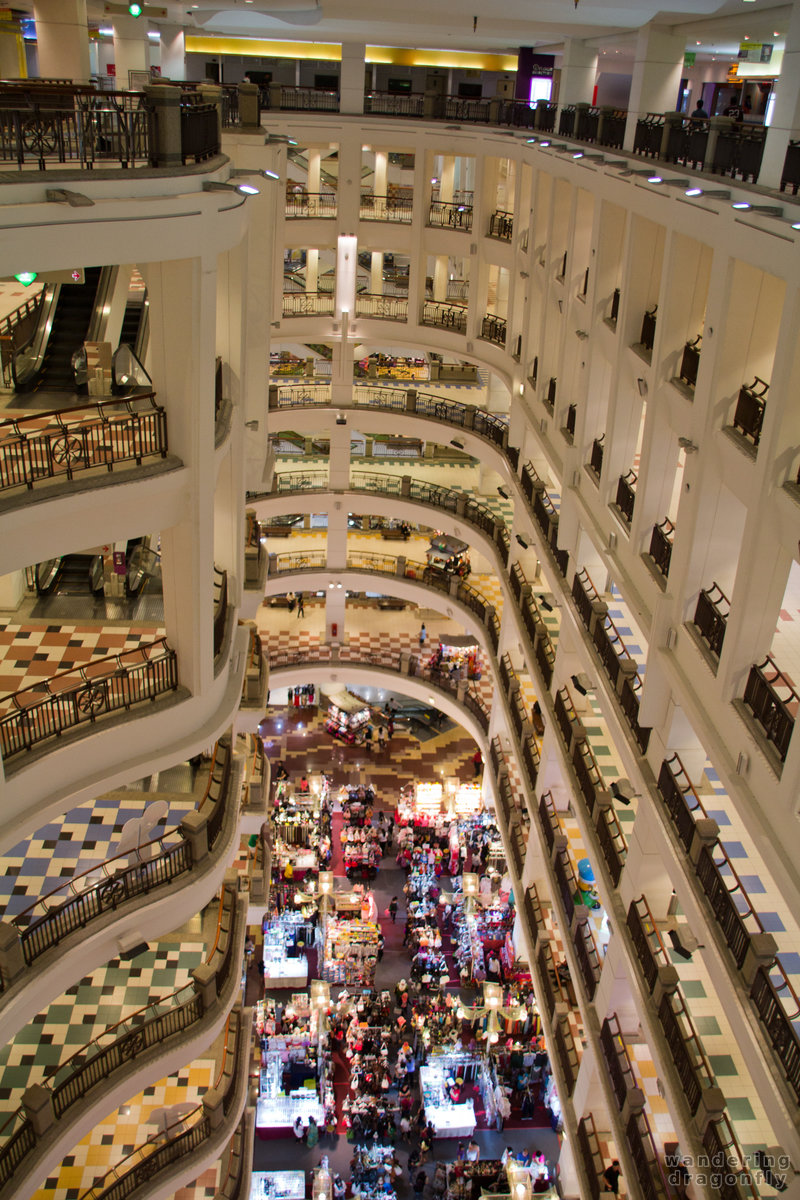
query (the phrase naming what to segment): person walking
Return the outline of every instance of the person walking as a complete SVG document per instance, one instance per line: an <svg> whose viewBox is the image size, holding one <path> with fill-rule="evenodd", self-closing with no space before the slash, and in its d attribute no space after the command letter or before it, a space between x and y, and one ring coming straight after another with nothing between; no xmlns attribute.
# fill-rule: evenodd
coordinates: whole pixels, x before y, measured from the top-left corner
<svg viewBox="0 0 800 1200"><path fill-rule="evenodd" d="M380 751L384 751L386 740L386 730L384 726L380 725L378 729L378 747Z"/></svg>
<svg viewBox="0 0 800 1200"><path fill-rule="evenodd" d="M691 112L691 120L705 120L709 119L709 114L704 107L702 98L698 100L696 108Z"/></svg>
<svg viewBox="0 0 800 1200"><path fill-rule="evenodd" d="M396 923L396 918L398 910L398 905L397 896L395 895L391 900L388 907L392 924Z"/></svg>
<svg viewBox="0 0 800 1200"><path fill-rule="evenodd" d="M419 636L419 645L420 649L423 649L427 638L427 632L425 624L423 622L420 629Z"/></svg>
<svg viewBox="0 0 800 1200"><path fill-rule="evenodd" d="M297 594L297 614L298 618L305 616L304 609L304 601L303 592Z"/></svg>
<svg viewBox="0 0 800 1200"><path fill-rule="evenodd" d="M603 1171L603 1176L606 1186L606 1190L616 1195L618 1194L619 1184L621 1173L619 1160L615 1160Z"/></svg>

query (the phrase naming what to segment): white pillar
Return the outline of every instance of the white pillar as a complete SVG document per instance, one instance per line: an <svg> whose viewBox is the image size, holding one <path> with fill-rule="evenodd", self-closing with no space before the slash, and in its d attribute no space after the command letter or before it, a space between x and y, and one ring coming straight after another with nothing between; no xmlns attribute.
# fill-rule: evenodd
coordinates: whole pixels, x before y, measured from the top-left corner
<svg viewBox="0 0 800 1200"><path fill-rule="evenodd" d="M129 71L147 71L147 24L145 19L132 17L126 14L116 14L111 18L114 32L114 54L116 86L118 90L126 90L129 86Z"/></svg>
<svg viewBox="0 0 800 1200"><path fill-rule="evenodd" d="M447 297L448 271L448 257L443 255L437 255L435 261L433 283L433 298L437 301L446 301Z"/></svg>
<svg viewBox="0 0 800 1200"><path fill-rule="evenodd" d="M307 249L306 260L306 292L316 292L318 288L319 260L319 251L317 248Z"/></svg>
<svg viewBox="0 0 800 1200"><path fill-rule="evenodd" d="M362 114L364 110L365 60L366 43L343 43L341 49L340 98L340 113Z"/></svg>
<svg viewBox="0 0 800 1200"><path fill-rule="evenodd" d="M761 168L758 181L760 185L773 188L779 188L788 143L800 135L800 5L794 4L791 8L786 35L784 54L771 125L767 133Z"/></svg>
<svg viewBox="0 0 800 1200"><path fill-rule="evenodd" d="M381 295L383 291L383 252L374 250L371 254L371 263L370 290L373 295Z"/></svg>
<svg viewBox="0 0 800 1200"><path fill-rule="evenodd" d="M442 173L439 185L440 191L440 200L443 202L451 202L453 198L455 186L455 158L448 156L444 158L442 169Z"/></svg>
<svg viewBox="0 0 800 1200"><path fill-rule="evenodd" d="M321 154L319 150L309 150L308 155L307 181L308 191L311 194L319 194L321 190Z"/></svg>
<svg viewBox="0 0 800 1200"><path fill-rule="evenodd" d="M90 62L86 0L35 0L34 15L36 26L38 63L40 76L46 78L68 78L78 83L88 82L90 78Z"/></svg>
<svg viewBox="0 0 800 1200"><path fill-rule="evenodd" d="M24 571L20 570L0 576L0 611L6 613L15 612L24 597L26 588Z"/></svg>
<svg viewBox="0 0 800 1200"><path fill-rule="evenodd" d="M624 144L625 150L632 150L638 117L649 112L660 113L675 111L682 74L685 49L685 37L673 35L666 27L655 25L646 25L638 31Z"/></svg>
<svg viewBox="0 0 800 1200"><path fill-rule="evenodd" d="M597 72L598 54L597 49L578 39L567 39L564 44L559 91L559 104L592 103Z"/></svg>
<svg viewBox="0 0 800 1200"><path fill-rule="evenodd" d="M374 180L374 194L377 196L387 196L388 154L384 151L375 151L375 157Z"/></svg>
<svg viewBox="0 0 800 1200"><path fill-rule="evenodd" d="M185 45L185 36L184 29L180 26L162 25L159 27L161 36L161 74L163 78L174 80L185 80L186 76Z"/></svg>

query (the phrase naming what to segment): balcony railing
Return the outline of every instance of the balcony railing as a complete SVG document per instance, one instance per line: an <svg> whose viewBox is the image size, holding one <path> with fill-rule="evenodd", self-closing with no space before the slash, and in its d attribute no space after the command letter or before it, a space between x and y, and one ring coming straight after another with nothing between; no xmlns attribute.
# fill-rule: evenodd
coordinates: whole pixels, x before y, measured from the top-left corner
<svg viewBox="0 0 800 1200"><path fill-rule="evenodd" d="M770 1044L796 1099L800 1104L800 1038L797 1031L797 1023L800 1018L800 1005L783 968L777 962L769 969L759 966L751 987L750 998L764 1026Z"/></svg>
<svg viewBox="0 0 800 1200"><path fill-rule="evenodd" d="M430 205L427 224L432 227L447 228L462 231L472 231L473 209L471 205L439 201L432 201Z"/></svg>
<svg viewBox="0 0 800 1200"><path fill-rule="evenodd" d="M77 474L97 468L112 472L115 466L133 462L139 465L144 458L168 455L166 411L155 401L155 393L148 393L125 400L98 401L94 404L65 410L53 410L29 416L0 421L0 491L23 486L29 489L46 480L73 479Z"/></svg>
<svg viewBox="0 0 800 1200"><path fill-rule="evenodd" d="M636 1079L616 1013L603 1019L600 1031L600 1042L612 1087L619 1110L622 1111L630 1091L637 1086Z"/></svg>
<svg viewBox="0 0 800 1200"><path fill-rule="evenodd" d="M128 1016L53 1069L45 1082L52 1117L66 1125L72 1120L77 1109L85 1106L87 1096L99 1084L123 1080L134 1059L157 1046L164 1051L185 1039L186 1032L202 1021L208 1005L197 983L193 982L173 993ZM245 906L231 886L223 885L216 940L206 964L211 968L215 998L228 994L236 957L241 955L244 937ZM5 1186L40 1141L33 1130L33 1121L23 1107L15 1112L0 1131L4 1141L0 1150L0 1187Z"/></svg>
<svg viewBox="0 0 800 1200"><path fill-rule="evenodd" d="M489 230L489 236L491 237L510 242L513 238L513 214L502 210L497 210L490 215Z"/></svg>
<svg viewBox="0 0 800 1200"><path fill-rule="evenodd" d="M598 480L601 478L602 472L604 449L604 440L605 434L600 437L593 440L592 448L589 465L592 471Z"/></svg>
<svg viewBox="0 0 800 1200"><path fill-rule="evenodd" d="M314 193L302 191L287 194L285 204L285 215L288 219L311 218L322 218L326 219L335 218L337 214L337 196L336 192Z"/></svg>
<svg viewBox="0 0 800 1200"><path fill-rule="evenodd" d="M791 682L778 668L769 655L762 664L751 667L743 698L744 705L749 709L760 726L769 742L775 747L781 762L785 761L792 735L799 698Z"/></svg>
<svg viewBox="0 0 800 1200"><path fill-rule="evenodd" d="M770 385L756 376L753 383L748 386L743 385L740 389L733 421L733 428L738 430L757 447L760 440L766 405L766 395Z"/></svg>
<svg viewBox="0 0 800 1200"><path fill-rule="evenodd" d="M638 900L632 901L628 910L626 923L648 990L652 994L658 981L659 971L663 968L671 965L671 960L662 941L653 916L643 895Z"/></svg>
<svg viewBox="0 0 800 1200"><path fill-rule="evenodd" d="M646 113L637 120L633 148L634 152L649 157L658 157L660 153L665 122L663 114L657 113Z"/></svg>
<svg viewBox="0 0 800 1200"><path fill-rule="evenodd" d="M675 527L669 518L665 518L662 523L653 527L650 544L649 553L664 580L666 580L669 574Z"/></svg>
<svg viewBox="0 0 800 1200"><path fill-rule="evenodd" d="M385 115L399 117L419 117L423 115L425 96L421 93L398 94L373 90L364 94L364 113Z"/></svg>
<svg viewBox="0 0 800 1200"><path fill-rule="evenodd" d="M413 198L404 196L379 195L369 192L362 192L360 199L360 220L384 221L410 224L413 217Z"/></svg>
<svg viewBox="0 0 800 1200"><path fill-rule="evenodd" d="M557 1055L567 1086L568 1094L572 1095L575 1085L580 1064L580 1059L569 1023L564 1017L558 1017L553 1026L553 1038Z"/></svg>
<svg viewBox="0 0 800 1200"><path fill-rule="evenodd" d="M547 392L542 397L544 405L553 414L555 405L557 385L557 378L551 377L548 382Z"/></svg>
<svg viewBox="0 0 800 1200"><path fill-rule="evenodd" d="M680 382L693 389L696 385L700 359L702 335L698 335L693 341L687 341L684 347L679 374Z"/></svg>
<svg viewBox="0 0 800 1200"><path fill-rule="evenodd" d="M688 854L693 844L696 819L705 817L706 813L678 755L673 755L670 759L662 761L658 779L658 788L664 800L667 810L686 853Z"/></svg>
<svg viewBox="0 0 800 1200"><path fill-rule="evenodd" d="M703 1143L708 1153L711 1170L715 1172L717 1187L722 1200L758 1200L759 1193L754 1186L753 1179L754 1156L744 1154L731 1127L727 1114L723 1113L720 1117L708 1123L703 1138Z"/></svg>
<svg viewBox="0 0 800 1200"><path fill-rule="evenodd" d="M213 627L213 651L215 659L221 653L223 646L227 620L228 600L228 580L227 571L214 567L214 593L213 602L214 606Z"/></svg>
<svg viewBox="0 0 800 1200"><path fill-rule="evenodd" d="M587 921L582 921L576 925L573 935L576 957L579 969L588 998L592 1001L600 980L601 970L601 961L597 948L593 933Z"/></svg>
<svg viewBox="0 0 800 1200"><path fill-rule="evenodd" d="M636 496L635 485L637 481L637 475L631 468L626 475L619 477L615 503L622 517L628 526L631 526Z"/></svg>
<svg viewBox="0 0 800 1200"><path fill-rule="evenodd" d="M697 1113L705 1089L716 1085L715 1078L680 991L674 991L663 996L658 1007L658 1017L680 1080L683 1094L692 1115Z"/></svg>
<svg viewBox="0 0 800 1200"><path fill-rule="evenodd" d="M707 646L716 657L720 657L725 635L730 604L718 584L714 582L711 589L700 590L694 616L693 623Z"/></svg>
<svg viewBox="0 0 800 1200"><path fill-rule="evenodd" d="M615 288L612 297L611 307L607 321L616 328L619 314L620 298L621 295L620 288Z"/></svg>
<svg viewBox="0 0 800 1200"><path fill-rule="evenodd" d="M408 317L408 297L360 293L356 295L356 316L360 317L402 321L406 321Z"/></svg>
<svg viewBox="0 0 800 1200"><path fill-rule="evenodd" d="M423 306L423 311L421 324L464 334L467 328L467 309L466 305L432 301L426 301Z"/></svg>
<svg viewBox="0 0 800 1200"><path fill-rule="evenodd" d="M314 316L325 315L332 316L334 312L334 293L330 291L320 291L314 292L303 291L299 292L283 292L282 313L284 317Z"/></svg>
<svg viewBox="0 0 800 1200"><path fill-rule="evenodd" d="M339 95L337 91L288 85L280 85L279 108L283 111L310 111L339 113ZM270 104L274 103L270 93Z"/></svg>
<svg viewBox="0 0 800 1200"><path fill-rule="evenodd" d="M577 407L575 403L568 405L564 429L565 434L567 435L570 442L574 440L576 421Z"/></svg>
<svg viewBox="0 0 800 1200"><path fill-rule="evenodd" d="M543 914L540 899L535 884L531 884L525 892L523 898L523 906L528 926L531 932L532 938L535 943L540 934L544 932L545 927Z"/></svg>
<svg viewBox="0 0 800 1200"><path fill-rule="evenodd" d="M34 748L69 731L157 698L178 687L177 658L164 637L125 653L107 657L85 667L68 670L30 685L0 702L8 710L0 719L0 751L6 764L16 755Z"/></svg>
<svg viewBox="0 0 800 1200"><path fill-rule="evenodd" d="M577 1130L577 1142L580 1159L589 1188L589 1194L592 1200L600 1200L601 1192L605 1190L605 1183L603 1179L605 1164L592 1114L590 1113L579 1120Z"/></svg>
<svg viewBox="0 0 800 1200"><path fill-rule="evenodd" d="M674 1193L666 1179L646 1112L640 1111L631 1114L625 1126L626 1139L644 1200L670 1200Z"/></svg>
<svg viewBox="0 0 800 1200"><path fill-rule="evenodd" d="M640 337L640 345L650 354L653 350L656 326L657 304L653 308L646 311L643 318Z"/></svg>
<svg viewBox="0 0 800 1200"><path fill-rule="evenodd" d="M35 167L42 171L66 165L86 169L97 166L144 167L151 165L152 121L144 94L120 92L108 93L69 85L31 85L26 86L12 85L3 87L0 114L0 161L20 169ZM190 142L193 129L188 132Z"/></svg>
<svg viewBox="0 0 800 1200"><path fill-rule="evenodd" d="M486 314L483 318L481 328L481 338L503 347L506 345L507 325L505 319L493 314Z"/></svg>

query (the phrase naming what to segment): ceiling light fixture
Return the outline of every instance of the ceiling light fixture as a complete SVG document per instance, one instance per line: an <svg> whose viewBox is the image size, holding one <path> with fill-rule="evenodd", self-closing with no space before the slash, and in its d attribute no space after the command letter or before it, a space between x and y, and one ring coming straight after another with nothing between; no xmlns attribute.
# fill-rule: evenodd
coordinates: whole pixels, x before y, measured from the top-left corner
<svg viewBox="0 0 800 1200"><path fill-rule="evenodd" d="M205 180L202 184L202 190L210 192L215 191L227 191L236 192L244 196L255 195L260 194L260 190L252 184L236 184Z"/></svg>
<svg viewBox="0 0 800 1200"><path fill-rule="evenodd" d="M687 189L685 193L686 197L693 197L702 196L709 199L729 200L731 194L729 189L720 189L706 190L698 186L694 186Z"/></svg>

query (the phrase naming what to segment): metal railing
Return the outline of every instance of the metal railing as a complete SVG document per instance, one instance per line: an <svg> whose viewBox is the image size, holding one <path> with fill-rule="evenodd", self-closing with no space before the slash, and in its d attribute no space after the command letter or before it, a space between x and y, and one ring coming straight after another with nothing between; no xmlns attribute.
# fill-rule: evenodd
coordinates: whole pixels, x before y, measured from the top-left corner
<svg viewBox="0 0 800 1200"><path fill-rule="evenodd" d="M605 1164L592 1114L590 1113L580 1119L577 1129L577 1141L579 1153L589 1187L591 1200L600 1200L601 1191L605 1190L605 1183L603 1179Z"/></svg>
<svg viewBox="0 0 800 1200"><path fill-rule="evenodd" d="M433 200L430 205L427 224L431 227L448 228L466 232L472 230L473 216L473 208L471 204L446 202Z"/></svg>
<svg viewBox="0 0 800 1200"><path fill-rule="evenodd" d="M613 292L612 297L611 307L607 321L616 327L618 319L621 293L620 288L616 287Z"/></svg>
<svg viewBox="0 0 800 1200"><path fill-rule="evenodd" d="M696 385L700 359L702 335L698 335L694 340L685 342L678 378L687 386L693 389Z"/></svg>
<svg viewBox="0 0 800 1200"><path fill-rule="evenodd" d="M709 1153L709 1165L714 1173L721 1200L744 1200L758 1200L758 1193L753 1184L753 1157L744 1155L731 1126L727 1113L723 1114L707 1124L703 1138L703 1144Z"/></svg>
<svg viewBox="0 0 800 1200"><path fill-rule="evenodd" d="M553 1037L558 1059L563 1072L569 1096L573 1094L580 1064L580 1057L568 1021L563 1017L558 1017L553 1026Z"/></svg>
<svg viewBox="0 0 800 1200"><path fill-rule="evenodd" d="M668 518L664 518L661 524L654 525L651 536L649 553L662 576L666 580L669 574L675 526Z"/></svg>
<svg viewBox="0 0 800 1200"><path fill-rule="evenodd" d="M601 478L602 472L604 449L604 434L599 438L595 438L593 441L589 465L598 480Z"/></svg>
<svg viewBox="0 0 800 1200"><path fill-rule="evenodd" d="M489 341L502 347L506 346L507 328L506 320L494 314L487 314L482 318L480 338Z"/></svg>
<svg viewBox="0 0 800 1200"><path fill-rule="evenodd" d="M405 196L377 195L371 192L362 191L360 199L360 220L385 221L410 224L413 218L413 199Z"/></svg>
<svg viewBox="0 0 800 1200"><path fill-rule="evenodd" d="M631 902L628 909L626 923L641 970L651 996L658 981L659 971L663 968L671 965L671 960L660 936L655 921L643 894L639 899Z"/></svg>
<svg viewBox="0 0 800 1200"><path fill-rule="evenodd" d="M629 527L632 521L636 495L635 486L638 476L631 468L625 476L619 476L615 502L618 510Z"/></svg>
<svg viewBox="0 0 800 1200"><path fill-rule="evenodd" d="M580 921L575 927L573 937L577 962L589 1000L593 1000L601 975L601 961L593 933L587 921Z"/></svg>
<svg viewBox="0 0 800 1200"><path fill-rule="evenodd" d="M318 407L330 405L332 401L331 384L298 383L294 385L280 386L270 389L269 406L271 410L284 408L305 407Z"/></svg>
<svg viewBox="0 0 800 1200"><path fill-rule="evenodd" d="M177 657L164 637L127 652L99 660L85 667L72 669L37 682L5 698L0 704L14 706L0 718L0 749L4 763L23 751L28 751L70 730L148 701L178 688Z"/></svg>
<svg viewBox="0 0 800 1200"><path fill-rule="evenodd" d="M733 422L733 428L738 430L757 447L759 445L766 405L766 395L770 385L756 376L753 382L750 386L742 385L739 392Z"/></svg>
<svg viewBox="0 0 800 1200"><path fill-rule="evenodd" d="M339 91L288 85L280 85L279 106L281 111L306 111L339 113ZM273 105L273 97L270 91L269 96L269 106Z"/></svg>
<svg viewBox="0 0 800 1200"><path fill-rule="evenodd" d="M34 415L0 421L0 490L22 487L32 489L36 484L49 479L72 479L81 472L104 467L110 473L116 465L131 462L140 465L144 457L165 456L168 452L166 411L156 403L154 392L123 400L100 401L77 408L48 411Z"/></svg>
<svg viewBox="0 0 800 1200"><path fill-rule="evenodd" d="M683 1094L692 1115L696 1115L705 1089L716 1086L715 1078L680 991L676 990L663 996L658 1007L658 1017L670 1051L670 1055L681 1082Z"/></svg>
<svg viewBox="0 0 800 1200"><path fill-rule="evenodd" d="M600 1042L612 1087L619 1110L622 1111L629 1092L637 1086L636 1079L616 1012L609 1017L604 1018L600 1030Z"/></svg>
<svg viewBox="0 0 800 1200"><path fill-rule="evenodd" d="M99 1036L52 1069L43 1083L51 1097L53 1115L57 1122L84 1100L94 1087L105 1082L117 1072L124 1071L135 1058L168 1041L180 1038L201 1019L206 1011L202 995L193 982L130 1015L102 1032ZM33 1131L33 1122L22 1106L13 1113L0 1132L5 1139L0 1149L0 1188L5 1185L40 1141ZM215 943L206 961L216 967L217 996L221 993L230 977L235 939L236 891L224 885L221 899Z"/></svg>
<svg viewBox="0 0 800 1200"><path fill-rule="evenodd" d="M213 601L214 608L213 625L213 653L215 658L220 654L223 646L227 618L228 602L228 578L227 571L214 567L214 576Z"/></svg>
<svg viewBox="0 0 800 1200"><path fill-rule="evenodd" d="M496 210L490 216L488 236L510 242L513 238L513 213L502 210Z"/></svg>
<svg viewBox="0 0 800 1200"><path fill-rule="evenodd" d="M568 436L571 443L574 438L576 425L577 405L573 403L568 406L564 429L564 431Z"/></svg>
<svg viewBox="0 0 800 1200"><path fill-rule="evenodd" d="M794 726L795 717L800 699L791 682L778 668L768 654L763 664L751 666L743 698L743 702L761 727L768 740L775 748L782 763L786 758Z"/></svg>
<svg viewBox="0 0 800 1200"><path fill-rule="evenodd" d="M285 215L287 219L314 218L330 219L336 217L338 209L338 198L336 192L309 193L301 188L298 192L288 192L285 200Z"/></svg>
<svg viewBox="0 0 800 1200"><path fill-rule="evenodd" d="M422 93L413 93L399 94L372 90L365 93L364 98L364 113L403 117L422 117L425 98Z"/></svg>
<svg viewBox="0 0 800 1200"><path fill-rule="evenodd" d="M421 323L422 325L431 326L459 333L465 334L467 329L467 305L435 301L424 301Z"/></svg>
<svg viewBox="0 0 800 1200"><path fill-rule="evenodd" d="M66 164L86 169L101 166L137 167L151 165L151 116L141 93L102 92L70 85L50 86L26 86L6 85L0 91L0 161L15 165L21 170L35 165L41 171Z"/></svg>
<svg viewBox="0 0 800 1200"><path fill-rule="evenodd" d="M299 471L276 474L273 483L273 491L279 493L317 491L325 491L328 487L328 476L326 472L317 471L311 472L305 472Z"/></svg>
<svg viewBox="0 0 800 1200"><path fill-rule="evenodd" d="M699 594L694 616L693 623L710 650L719 658L722 650L730 607L730 603L718 584L714 582L711 589L702 589Z"/></svg>
<svg viewBox="0 0 800 1200"><path fill-rule="evenodd" d="M356 316L361 317L404 321L408 320L408 296L400 296L364 293L357 293L355 301L355 310Z"/></svg>
<svg viewBox="0 0 800 1200"><path fill-rule="evenodd" d="M652 353L654 345L657 315L657 305L654 306L645 312L642 323L640 338L640 344L647 352Z"/></svg>
<svg viewBox="0 0 800 1200"><path fill-rule="evenodd" d="M282 299L282 313L283 317L304 316L333 315L335 310L333 291L319 291L313 292L303 291L301 292L284 292Z"/></svg>
<svg viewBox="0 0 800 1200"><path fill-rule="evenodd" d="M667 1183L646 1112L642 1110L631 1114L625 1127L626 1139L644 1200L670 1200L674 1193Z"/></svg>

